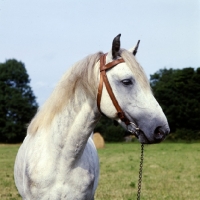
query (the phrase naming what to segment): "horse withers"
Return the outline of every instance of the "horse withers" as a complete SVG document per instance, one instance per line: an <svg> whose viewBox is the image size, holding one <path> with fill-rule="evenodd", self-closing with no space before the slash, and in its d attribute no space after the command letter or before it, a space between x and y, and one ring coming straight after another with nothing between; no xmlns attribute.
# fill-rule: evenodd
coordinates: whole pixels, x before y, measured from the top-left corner
<svg viewBox="0 0 200 200"><path fill-rule="evenodd" d="M149 144L162 142L169 133L169 128L167 120L161 108L153 95L147 78L142 68L136 60L135 55L137 51L138 45L131 52L120 48L120 35L114 38L111 51L106 54L100 52L90 55L73 65L63 76L50 97L38 111L28 127L27 134L18 152L15 163L14 170L15 183L19 192L23 199L30 200L57 200L61 199L74 200L93 200L98 183L99 171L99 162L97 152L92 139L90 136L100 118L102 113L108 117L116 121L131 132L135 134L140 142L144 144Z"/></svg>

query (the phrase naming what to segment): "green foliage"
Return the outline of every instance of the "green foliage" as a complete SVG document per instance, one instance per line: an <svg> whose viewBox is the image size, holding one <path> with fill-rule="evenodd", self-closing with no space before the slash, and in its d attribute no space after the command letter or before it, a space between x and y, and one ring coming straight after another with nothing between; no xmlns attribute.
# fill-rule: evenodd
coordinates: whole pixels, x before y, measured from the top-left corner
<svg viewBox="0 0 200 200"><path fill-rule="evenodd" d="M14 59L8 60L4 63L0 63L0 142L8 143L12 142L20 142L23 140L26 133L26 126L30 121L33 116L36 112L38 106L36 102L36 97L35 97L31 88L29 84L30 80L26 70L24 64Z"/></svg>
<svg viewBox="0 0 200 200"><path fill-rule="evenodd" d="M175 135L170 137L189 140L194 139L200 139L200 134L199 136L200 128L200 72L200 68L194 69L190 67L189 68L179 69L162 69L157 72L151 76L150 80L153 91L156 98L163 109L168 119L171 128L171 132L175 132Z"/></svg>
<svg viewBox="0 0 200 200"><path fill-rule="evenodd" d="M168 139L171 139L175 141L178 141L179 139L184 140L190 142L195 140L199 140L200 138L200 131L196 130L181 128L180 129L176 129L176 131L168 137L170 138Z"/></svg>
<svg viewBox="0 0 200 200"><path fill-rule="evenodd" d="M94 131L95 132L100 132L103 137L105 141L110 142L118 142L123 141L123 138L125 134L125 131L121 126L117 125L119 126L114 125L114 122L110 119L105 116L102 116L101 120L98 123Z"/></svg>

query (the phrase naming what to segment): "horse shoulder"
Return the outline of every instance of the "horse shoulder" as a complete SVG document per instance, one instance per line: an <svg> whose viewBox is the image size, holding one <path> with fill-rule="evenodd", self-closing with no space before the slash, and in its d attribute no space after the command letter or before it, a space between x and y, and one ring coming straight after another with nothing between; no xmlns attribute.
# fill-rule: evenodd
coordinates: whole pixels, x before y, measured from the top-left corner
<svg viewBox="0 0 200 200"><path fill-rule="evenodd" d="M52 159L52 155L47 153L47 148L45 147L45 143L42 145L40 145L39 137L33 138L32 136L28 135L27 135L24 141L18 151L15 163L14 172L15 177L16 185L21 195L27 197L25 198L30 197L39 190L41 190L47 186L50 187L53 185L56 174L55 167L55 163Z"/></svg>

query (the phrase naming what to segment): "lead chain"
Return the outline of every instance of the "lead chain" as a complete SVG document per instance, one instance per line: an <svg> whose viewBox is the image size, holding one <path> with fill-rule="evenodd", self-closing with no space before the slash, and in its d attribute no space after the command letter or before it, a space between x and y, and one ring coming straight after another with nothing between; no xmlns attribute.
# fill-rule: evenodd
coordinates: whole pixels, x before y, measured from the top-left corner
<svg viewBox="0 0 200 200"><path fill-rule="evenodd" d="M138 184L137 199L138 200L140 200L141 187L142 181L142 175L143 167L143 163L144 157L143 159L144 149L144 144L141 144L141 151L140 164L139 175Z"/></svg>

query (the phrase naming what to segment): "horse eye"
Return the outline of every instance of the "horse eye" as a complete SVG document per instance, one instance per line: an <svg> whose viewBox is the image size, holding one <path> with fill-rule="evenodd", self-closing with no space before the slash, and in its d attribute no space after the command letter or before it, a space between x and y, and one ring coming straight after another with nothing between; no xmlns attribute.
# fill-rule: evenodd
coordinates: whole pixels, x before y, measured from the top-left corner
<svg viewBox="0 0 200 200"><path fill-rule="evenodd" d="M123 84L127 86L128 85L132 85L133 84L131 80L129 79L125 79L121 81Z"/></svg>

